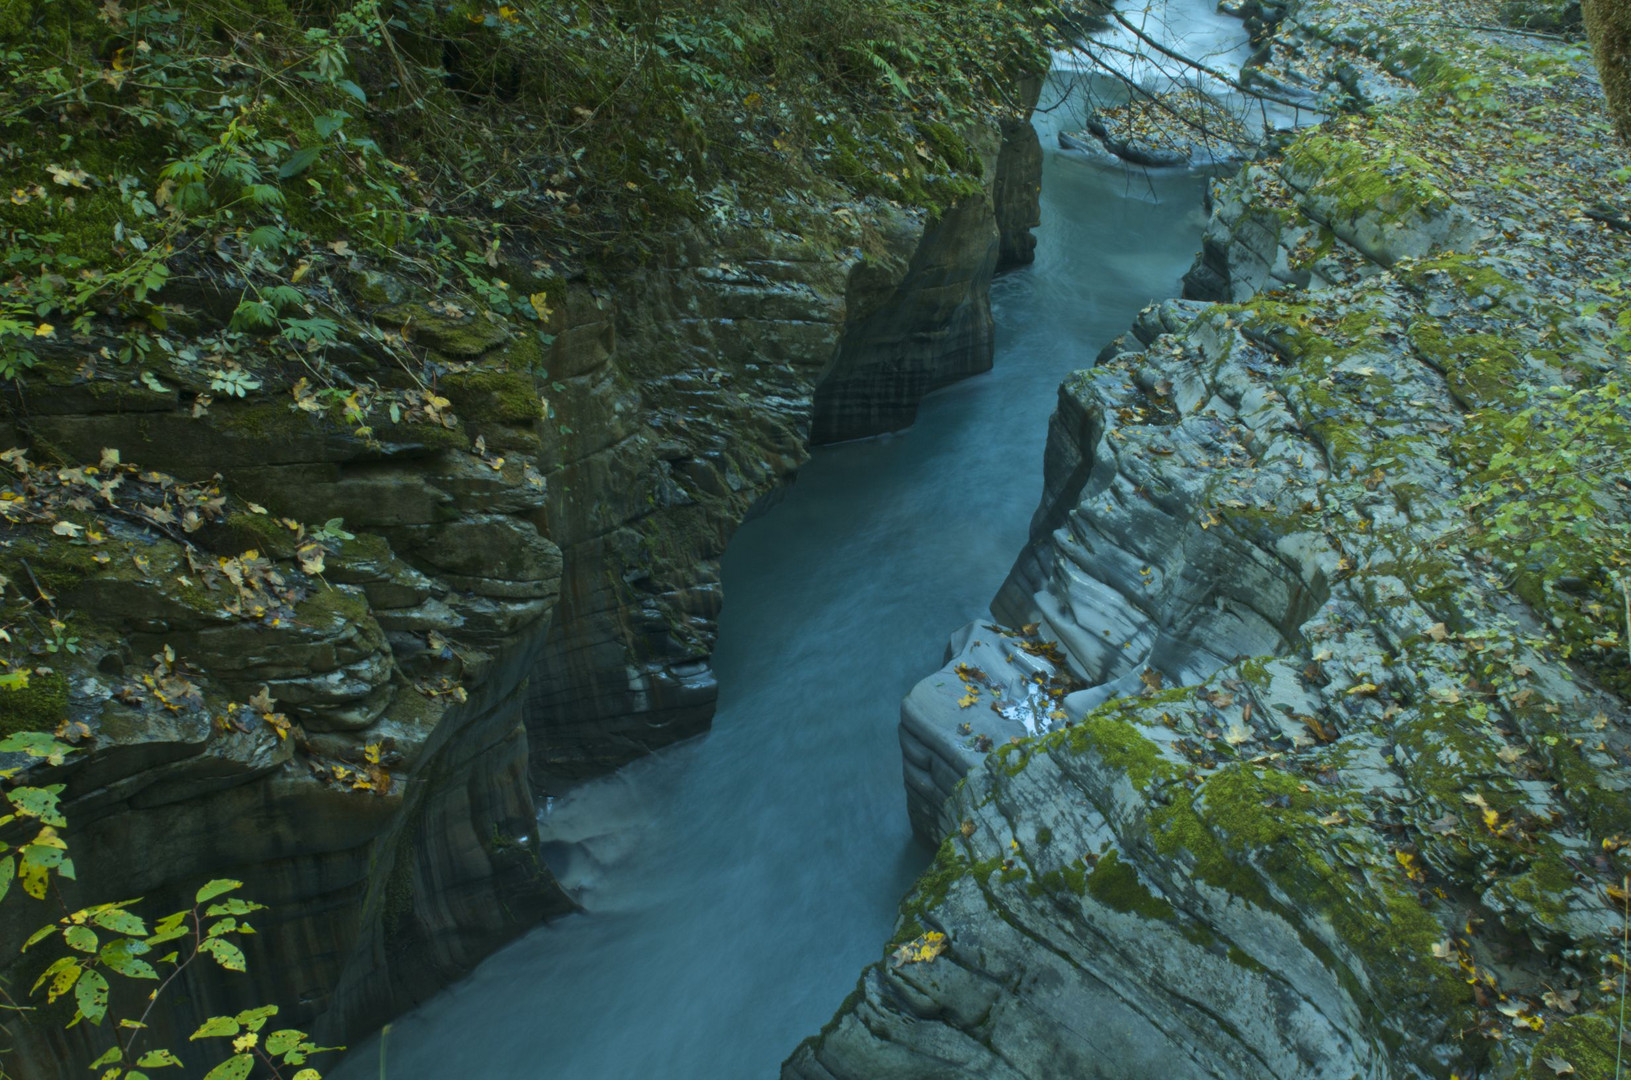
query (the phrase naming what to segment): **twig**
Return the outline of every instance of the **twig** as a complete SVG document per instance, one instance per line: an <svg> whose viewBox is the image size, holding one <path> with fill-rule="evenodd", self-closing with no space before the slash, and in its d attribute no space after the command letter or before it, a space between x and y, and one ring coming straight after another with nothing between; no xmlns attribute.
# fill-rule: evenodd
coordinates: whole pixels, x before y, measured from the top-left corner
<svg viewBox="0 0 1631 1080"><path fill-rule="evenodd" d="M1574 40L1563 35L1499 26L1424 19L1416 20L1404 19L1394 21L1400 25L1418 25L1516 35L1554 41L1569 42Z"/></svg>
<svg viewBox="0 0 1631 1080"><path fill-rule="evenodd" d="M1626 956L1631 949L1631 875L1626 875L1622 880L1622 902L1625 914L1622 923L1622 941L1620 1003L1617 1035L1616 1040L1616 1057L1615 1080L1621 1079L1624 1046L1627 981ZM1627 604L1631 606L1631 592L1627 592Z"/></svg>
<svg viewBox="0 0 1631 1080"><path fill-rule="evenodd" d="M50 610L52 617L56 618L56 611L51 594L47 593L40 584L26 558L18 559L28 575L36 590L40 600L44 601Z"/></svg>
<svg viewBox="0 0 1631 1080"><path fill-rule="evenodd" d="M1259 89L1246 87L1234 77L1175 51L1148 36L1118 12L1112 10L1111 17L1157 52L1216 79L1244 94L1258 99L1271 101L1293 108L1305 107L1308 102L1297 102L1266 93Z"/></svg>
<svg viewBox="0 0 1631 1080"><path fill-rule="evenodd" d="M1596 208L1589 208L1583 211L1585 217L1604 223L1614 229L1631 234L1631 222L1604 209Z"/></svg>

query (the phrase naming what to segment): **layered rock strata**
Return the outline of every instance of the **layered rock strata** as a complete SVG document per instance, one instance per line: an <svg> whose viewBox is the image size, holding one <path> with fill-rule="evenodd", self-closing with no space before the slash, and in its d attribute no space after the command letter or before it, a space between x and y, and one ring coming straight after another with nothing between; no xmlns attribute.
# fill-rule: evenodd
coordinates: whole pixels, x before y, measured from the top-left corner
<svg viewBox="0 0 1631 1080"><path fill-rule="evenodd" d="M935 863L905 903L895 939L825 1030L791 1056L783 1077L1527 1077L1614 1076L1625 835L1631 827L1631 731L1613 541L1627 510L1613 476L1626 343L1606 318L1618 238L1587 209L1613 167L1595 83L1581 56L1533 39L1433 31L1434 13L1402 1L1377 11L1305 2L1269 46L1320 41L1356 85L1387 85L1390 109L1371 119L1334 121L1218 188L1203 266L1218 304L1174 303L1150 310L1098 367L1070 378L1049 431L1045 494L1028 545L993 607L1000 624L964 630L946 667L907 698L901 728L913 828L940 843ZM1560 506L1554 452L1590 486L1563 528L1533 527L1531 507ZM1407 49L1382 27L1429 26Z"/></svg>
<svg viewBox="0 0 1631 1080"><path fill-rule="evenodd" d="M745 218L675 236L662 261L606 287L571 284L554 304L547 341L358 268L348 277L344 337L331 355L357 392L295 385L292 400L236 401L194 357L141 380L97 367L120 342L47 342L33 377L10 401L7 514L13 523L0 556L8 584L68 620L76 635L26 693L0 700L5 731L54 728L81 747L58 768L37 767L30 780L63 784L83 898L145 897L153 909L180 907L202 880L231 876L268 908L248 942L252 982L197 964L155 1038L182 1045L201 1017L271 1000L333 1042L358 1034L435 991L527 926L572 908L536 855L536 787L604 770L706 727L715 696L707 663L720 601L717 562L734 527L805 460L812 436L861 435L909 422L918 395L990 363L989 277L1000 260L1026 257L1021 232L1035 220L1035 138L1026 124L992 122L977 138L985 184L937 217L872 199L808 209L804 235ZM52 1076L85 1052L84 1030L35 1023L8 1064L17 1076ZM391 358L406 347L442 373L434 390L409 382ZM206 282L173 281L173 292L201 310L231 308ZM388 417L359 400L370 385L395 394ZM13 957L30 924L0 930L0 951ZM7 969L23 985L35 976L27 957Z"/></svg>

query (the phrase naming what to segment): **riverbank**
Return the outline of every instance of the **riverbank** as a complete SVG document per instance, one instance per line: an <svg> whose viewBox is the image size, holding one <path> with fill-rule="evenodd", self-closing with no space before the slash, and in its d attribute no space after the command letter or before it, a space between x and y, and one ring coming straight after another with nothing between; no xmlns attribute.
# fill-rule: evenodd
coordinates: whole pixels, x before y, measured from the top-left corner
<svg viewBox="0 0 1631 1080"><path fill-rule="evenodd" d="M1006 739L928 819L948 839L905 907L893 941L831 1023L790 1059L785 1077L1077 1076L1113 1067L1129 1075L1613 1077L1628 817L1626 627L1618 590L1624 559L1625 232L1621 164L1586 50L1566 40L1502 33L1484 5L1297 5L1262 49L1267 66L1380 104L1329 123L1215 188L1204 256L1187 280L1197 303L1164 306L1061 390L1034 534L994 605L1000 620L1029 634L977 634L986 647L1070 679L1038 739L1004 729L985 706L992 685L960 656L913 695L945 742Z"/></svg>

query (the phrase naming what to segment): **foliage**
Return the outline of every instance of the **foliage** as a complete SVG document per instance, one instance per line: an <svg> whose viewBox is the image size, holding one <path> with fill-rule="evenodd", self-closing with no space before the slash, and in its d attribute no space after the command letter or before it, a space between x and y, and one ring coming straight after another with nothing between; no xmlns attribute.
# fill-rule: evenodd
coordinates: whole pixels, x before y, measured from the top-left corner
<svg viewBox="0 0 1631 1080"><path fill-rule="evenodd" d="M212 880L199 887L190 906L151 921L133 910L140 900L123 900L69 910L52 878L73 880L76 874L61 832L66 825L59 802L63 784L39 787L16 783L20 769L0 770L7 785L0 794L9 812L0 815L0 835L23 833L17 844L0 839L0 903L5 900L15 882L34 901L56 894L65 914L35 931L22 946L24 954L60 946L61 952L40 971L28 993L48 1006L61 1002L74 1006L69 1028L86 1021L97 1027L118 1014L111 1004L122 984L156 983L140 1012L109 1025L106 1050L90 1064L101 1080L148 1080L148 1070L183 1064L176 1051L142 1045L150 1016L163 995L190 966L205 956L227 971L246 971L245 953L236 940L255 931L248 917L264 906L233 895L242 883L228 879ZM229 1039L224 1055L206 1074L205 1080L242 1080L256 1073L281 1080L320 1080L320 1073L307 1065L309 1057L328 1049L313 1044L305 1032L290 1028L264 1031L279 1007L268 1005L206 1020L190 1037L191 1041ZM0 752L61 765L73 748L44 733L26 732L0 740ZM39 1010L12 1002L7 994L6 1005L22 1014Z"/></svg>
<svg viewBox="0 0 1631 1080"><path fill-rule="evenodd" d="M1009 86L1041 66L1049 7L989 5L981 0L808 0L794 5L735 0L698 12L643 0L530 0L495 6L480 0L376 0L203 4L196 0L154 0L126 8L117 0L9 0L0 18L0 378L17 376L69 341L118 340L103 356L134 364L190 347L216 361L206 368L210 392L241 398L260 388L267 355L309 368L320 388L353 389L321 363L341 335L347 290L376 266L473 311L534 323L550 317L543 286L588 253L603 264L645 252L675 223L725 224L751 213L770 215L837 175L862 193L938 208L972 189L981 167L959 136L976 114L999 108ZM400 341L373 344L399 355Z"/></svg>

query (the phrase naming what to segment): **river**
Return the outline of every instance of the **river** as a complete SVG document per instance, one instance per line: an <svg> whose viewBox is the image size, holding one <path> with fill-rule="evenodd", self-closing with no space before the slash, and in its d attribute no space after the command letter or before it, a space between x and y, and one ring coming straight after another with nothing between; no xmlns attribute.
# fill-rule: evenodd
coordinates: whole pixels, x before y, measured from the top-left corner
<svg viewBox="0 0 1631 1080"><path fill-rule="evenodd" d="M712 733L641 761L553 803L539 818L548 860L588 911L536 929L486 961L473 974L391 1025L383 1061L377 1039L356 1047L333 1075L350 1080L744 1080L774 1077L785 1055L826 1021L892 932L897 904L928 858L910 841L895 726L902 695L941 662L947 634L984 611L1022 545L1040 493L1042 445L1060 379L1084 365L1153 298L1173 295L1199 244L1203 179L1193 174L1125 172L1057 152L1056 132L1081 114L1067 105L1035 117L1045 151L1042 222L1035 265L1002 277L993 289L999 337L994 370L931 395L913 428L899 434L817 450L781 503L740 530L723 561L725 605L714 663L721 691ZM1045 109L1065 94L1069 64L1061 64L1042 98Z"/></svg>

